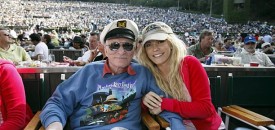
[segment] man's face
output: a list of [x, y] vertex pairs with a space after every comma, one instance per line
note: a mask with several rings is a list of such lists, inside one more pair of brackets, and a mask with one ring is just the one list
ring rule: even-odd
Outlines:
[[[110, 39], [106, 40], [105, 47], [105, 51], [106, 55], [108, 58], [109, 62], [109, 66], [111, 69], [111, 70], [115, 71], [119, 69], [125, 69], [130, 63], [133, 57], [134, 53], [133, 41], [126, 38], [112, 38], [114, 39]], [[132, 46], [132, 50], [131, 48]]]
[[93, 35], [91, 36], [90, 36], [89, 40], [89, 44], [90, 50], [92, 50], [96, 49], [96, 48], [98, 45], [99, 41], [98, 40], [98, 36], [97, 35]]
[[0, 30], [0, 43], [8, 45], [6, 44], [12, 44], [13, 42], [13, 40], [10, 35], [8, 31], [4, 30]]
[[204, 47], [209, 48], [212, 46], [213, 40], [213, 38], [214, 40], [213, 35], [209, 35], [211, 36], [205, 36], [205, 37], [201, 39], [201, 43]]
[[225, 42], [226, 47], [227, 46], [231, 46], [231, 42], [233, 42], [231, 40], [227, 40], [227, 42]]
[[251, 53], [254, 53], [256, 48], [256, 43], [254, 42], [248, 42], [250, 43], [246, 43], [244, 46], [244, 48], [247, 52]]

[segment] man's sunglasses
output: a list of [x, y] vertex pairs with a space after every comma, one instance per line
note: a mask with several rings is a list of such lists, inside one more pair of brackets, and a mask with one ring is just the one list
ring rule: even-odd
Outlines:
[[[120, 48], [121, 44], [119, 42], [114, 42], [109, 45], [106, 45], [110, 47], [108, 48], [112, 51], [116, 51]], [[134, 46], [133, 44], [126, 42], [124, 43], [122, 43], [122, 45], [123, 49], [127, 51], [132, 51]]]

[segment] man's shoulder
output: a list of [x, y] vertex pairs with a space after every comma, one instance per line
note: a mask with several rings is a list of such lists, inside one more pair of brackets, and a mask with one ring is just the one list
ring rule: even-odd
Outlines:
[[189, 51], [191, 51], [198, 50], [200, 45], [199, 43], [194, 44], [196, 45], [192, 45], [186, 49]]

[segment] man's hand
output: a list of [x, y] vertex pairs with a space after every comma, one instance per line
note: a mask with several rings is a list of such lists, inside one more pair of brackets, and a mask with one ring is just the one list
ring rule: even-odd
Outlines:
[[87, 62], [81, 61], [76, 60], [75, 62], [74, 60], [74, 65], [79, 66], [84, 66], [86, 63]]
[[50, 124], [46, 129], [47, 130], [62, 130], [63, 128], [61, 123], [59, 122], [54, 122]]
[[99, 52], [98, 48], [94, 49], [96, 50], [91, 51], [90, 56], [88, 60], [90, 62], [91, 62], [95, 59]]

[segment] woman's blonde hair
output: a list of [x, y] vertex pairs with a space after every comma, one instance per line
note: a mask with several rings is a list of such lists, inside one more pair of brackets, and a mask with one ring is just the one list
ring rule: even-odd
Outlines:
[[144, 45], [140, 48], [140, 50], [138, 54], [139, 56], [139, 63], [149, 68], [150, 71], [152, 72], [156, 79], [157, 83], [161, 90], [168, 94], [174, 98], [181, 101], [191, 101], [191, 98], [189, 93], [183, 81], [180, 68], [181, 68], [182, 64], [181, 64], [183, 59], [186, 55], [186, 50], [185, 43], [181, 40], [174, 34], [169, 34], [167, 40], [171, 48], [171, 52], [170, 57], [168, 61], [170, 65], [169, 69], [170, 71], [168, 75], [168, 79], [166, 80], [165, 76], [161, 74], [161, 73], [155, 64], [151, 61], [147, 55]]

